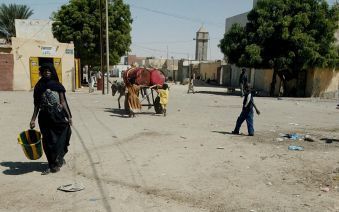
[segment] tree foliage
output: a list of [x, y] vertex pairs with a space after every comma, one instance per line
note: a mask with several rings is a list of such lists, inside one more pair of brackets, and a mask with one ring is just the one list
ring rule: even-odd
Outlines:
[[244, 28], [238, 25], [234, 25], [221, 41], [219, 46], [230, 62], [242, 66], [252, 67], [271, 68], [278, 72], [287, 70], [292, 73], [293, 78], [297, 76], [298, 71], [316, 67], [334, 67], [338, 59], [338, 49], [335, 45], [335, 39], [334, 34], [338, 27], [338, 5], [331, 7], [323, 0], [260, 0], [254, 9], [249, 12], [247, 25]]
[[32, 14], [33, 16], [33, 10], [29, 8], [29, 7], [25, 5], [9, 4], [8, 6], [5, 4], [1, 4], [0, 7], [0, 37], [3, 38], [10, 39], [10, 37], [12, 37], [16, 36], [15, 29], [15, 19], [28, 19]]
[[[52, 28], [54, 36], [61, 42], [69, 42], [73, 41], [75, 46], [75, 53], [77, 57], [80, 57], [85, 64], [97, 65], [100, 64], [100, 22], [99, 1], [95, 0], [71, 0], [67, 5], [63, 5], [60, 10], [53, 15], [53, 20], [55, 21]], [[110, 60], [111, 64], [116, 64], [120, 61], [120, 57], [128, 51], [131, 43], [131, 25], [132, 21], [129, 6], [122, 1], [124, 0], [114, 0], [109, 4], [108, 11], [108, 15], [109, 21], [108, 25], [109, 29], [109, 38]], [[105, 15], [103, 12], [103, 21], [105, 21]], [[103, 37], [103, 41], [106, 41], [105, 37]]]

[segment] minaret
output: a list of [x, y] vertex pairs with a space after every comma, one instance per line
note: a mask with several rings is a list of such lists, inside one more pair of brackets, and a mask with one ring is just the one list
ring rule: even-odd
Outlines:
[[207, 60], [207, 52], [208, 46], [209, 34], [203, 26], [202, 25], [196, 34], [196, 39], [195, 37], [196, 43], [196, 49], [195, 60]]

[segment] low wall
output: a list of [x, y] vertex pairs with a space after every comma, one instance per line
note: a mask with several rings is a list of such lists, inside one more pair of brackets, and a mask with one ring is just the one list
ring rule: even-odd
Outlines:
[[308, 71], [307, 75], [306, 92], [305, 92], [307, 97], [316, 97], [331, 98], [335, 98], [338, 96], [339, 84], [339, 71], [335, 69], [326, 68], [320, 69], [321, 68], [317, 69], [313, 69], [309, 71]]

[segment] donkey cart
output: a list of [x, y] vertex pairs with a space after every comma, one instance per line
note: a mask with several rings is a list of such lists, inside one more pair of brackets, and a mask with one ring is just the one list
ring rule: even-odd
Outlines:
[[[154, 94], [154, 89], [149, 87], [155, 85], [162, 86], [165, 81], [165, 75], [159, 70], [154, 68], [148, 69], [140, 67], [136, 68], [135, 67], [129, 69], [125, 72], [123, 76], [124, 82], [128, 91], [127, 95], [125, 99], [125, 109], [131, 116], [131, 112], [134, 116], [134, 112], [141, 108], [141, 106], [148, 106], [148, 108], [154, 107], [156, 113], [158, 114], [163, 112], [160, 103], [160, 98]], [[148, 104], [141, 104], [146, 99]], [[134, 96], [138, 98], [133, 100], [130, 96]], [[141, 96], [140, 100], [138, 94], [140, 90]], [[150, 94], [151, 96], [151, 102], [150, 99]]]

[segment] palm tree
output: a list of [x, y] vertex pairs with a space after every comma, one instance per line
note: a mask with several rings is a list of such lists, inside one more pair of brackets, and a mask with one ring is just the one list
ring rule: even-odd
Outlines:
[[0, 38], [5, 38], [8, 40], [16, 34], [15, 31], [15, 19], [27, 19], [33, 14], [33, 10], [28, 7], [29, 6], [23, 5], [9, 4], [8, 6], [4, 4], [0, 4]]

